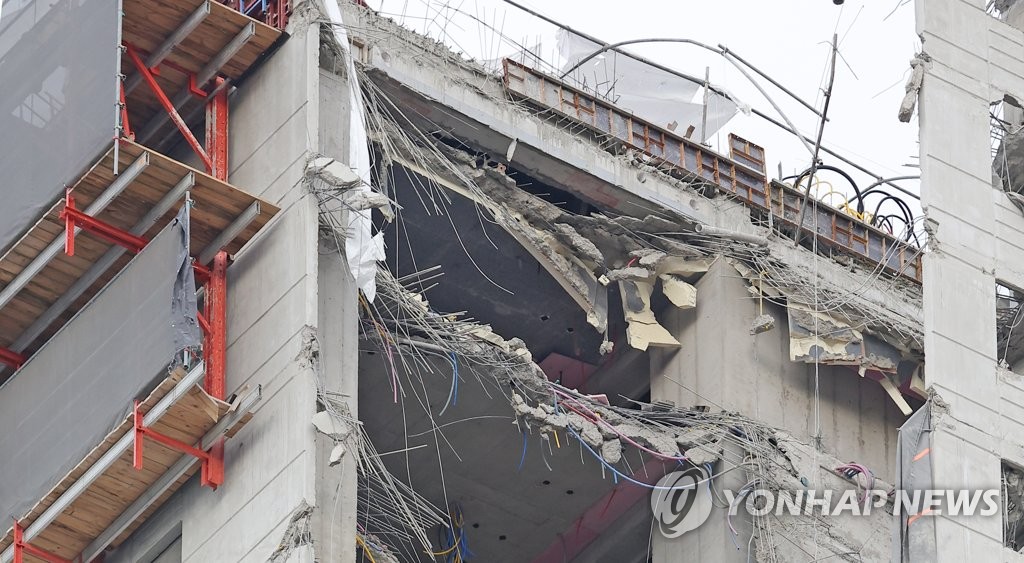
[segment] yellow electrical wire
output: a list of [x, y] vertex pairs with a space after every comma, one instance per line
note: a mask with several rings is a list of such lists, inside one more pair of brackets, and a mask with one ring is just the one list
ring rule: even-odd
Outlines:
[[358, 533], [356, 536], [357, 545], [358, 543], [362, 548], [364, 553], [371, 563], [376, 563], [372, 553], [365, 541]]
[[[870, 224], [873, 218], [872, 214], [867, 212], [863, 213], [859, 212], [850, 205], [849, 200], [842, 192], [836, 191], [830, 182], [815, 177], [811, 182], [808, 189], [815, 188], [815, 197], [827, 204], [832, 205], [824, 199], [831, 195], [838, 195], [842, 200], [842, 204], [836, 207], [848, 215], [860, 221]], [[820, 187], [825, 186], [829, 189], [823, 194], [821, 194]], [[807, 191], [802, 189], [800, 185], [792, 186], [798, 191]]]
[[[457, 515], [453, 512], [449, 513], [454, 528], [457, 533], [452, 535], [455, 539], [452, 546], [446, 550], [439, 552], [428, 551], [428, 553], [434, 556], [444, 556], [450, 554], [458, 548], [462, 538], [461, 529], [464, 522], [464, 517], [460, 510]], [[461, 552], [455, 555], [454, 563], [462, 563]]]
[[432, 555], [437, 556], [442, 556], [447, 555], [451, 553], [457, 548], [458, 544], [456, 542], [453, 546], [446, 550], [439, 552], [434, 552], [432, 551], [428, 552]]

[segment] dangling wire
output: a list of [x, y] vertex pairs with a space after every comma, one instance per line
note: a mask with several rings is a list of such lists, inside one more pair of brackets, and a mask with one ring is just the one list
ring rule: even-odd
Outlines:
[[451, 525], [444, 534], [445, 536], [442, 542], [443, 549], [438, 552], [430, 552], [434, 556], [445, 556], [445, 563], [461, 563], [476, 556], [469, 548], [464, 527], [464, 517], [461, 504], [455, 504], [450, 511]]

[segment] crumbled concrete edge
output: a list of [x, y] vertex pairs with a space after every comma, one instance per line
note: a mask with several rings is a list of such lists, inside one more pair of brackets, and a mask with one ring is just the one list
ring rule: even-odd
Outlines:
[[313, 509], [304, 499], [292, 513], [287, 526], [277, 547], [268, 559], [268, 563], [285, 563], [293, 551], [303, 546], [312, 545], [313, 541], [311, 523]]
[[570, 429], [599, 454], [611, 465], [620, 461], [624, 447], [621, 438], [627, 438], [666, 457], [678, 457], [685, 454], [694, 464], [712, 463], [720, 457], [725, 430], [713, 426], [685, 429], [681, 428], [679, 433], [657, 432], [635, 422], [629, 421], [611, 410], [592, 407], [600, 416], [603, 424], [599, 424], [569, 410], [556, 411], [554, 405], [541, 402], [532, 407], [525, 398], [517, 393], [512, 393], [512, 407], [517, 416], [530, 430], [535, 426], [540, 435], [549, 435], [557, 431], [566, 432]]
[[304, 181], [308, 190], [316, 196], [321, 206], [334, 207], [333, 211], [349, 210], [354, 211], [370, 210], [374, 209], [379, 211], [388, 222], [393, 221], [395, 217], [395, 206], [391, 199], [379, 192], [367, 188], [360, 176], [347, 165], [332, 158], [313, 155], [308, 159], [304, 173]]

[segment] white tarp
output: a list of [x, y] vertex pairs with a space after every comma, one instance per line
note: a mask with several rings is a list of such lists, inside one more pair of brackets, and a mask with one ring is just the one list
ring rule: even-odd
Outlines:
[[[692, 125], [695, 129], [693, 139], [703, 141], [723, 127], [740, 109], [737, 103], [713, 91], [708, 94], [707, 130], [701, 135], [704, 91], [702, 85], [664, 71], [625, 55], [612, 51], [605, 51], [571, 72], [565, 79], [572, 79], [588, 91], [606, 99], [641, 118], [682, 135]], [[563, 72], [603, 46], [566, 30], [558, 30], [557, 37], [559, 53], [566, 62], [562, 67]]]
[[[325, 4], [337, 42], [345, 52], [348, 82], [350, 89], [349, 120], [350, 124], [348, 166], [360, 176], [362, 183], [352, 190], [370, 192], [370, 160], [367, 136], [365, 128], [362, 100], [348, 38], [336, 0], [327, 0]], [[350, 273], [354, 278], [358, 287], [370, 303], [374, 301], [376, 288], [375, 279], [377, 268], [377, 261], [385, 258], [383, 235], [380, 231], [376, 236], [372, 234], [371, 210], [348, 210], [347, 215], [348, 219], [345, 252]]]

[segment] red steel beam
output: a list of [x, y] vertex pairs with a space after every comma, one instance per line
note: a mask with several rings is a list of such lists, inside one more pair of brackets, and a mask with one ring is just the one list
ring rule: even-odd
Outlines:
[[[204, 320], [209, 326], [204, 339], [204, 358], [206, 369], [204, 389], [212, 396], [219, 399], [224, 399], [226, 395], [226, 337], [227, 323], [226, 316], [227, 294], [227, 276], [228, 254], [222, 251], [215, 256], [209, 281], [206, 285], [204, 301]], [[223, 481], [224, 459], [224, 439], [220, 439], [210, 450], [211, 458], [209, 469], [213, 479]]]
[[[229, 260], [226, 251], [215, 255], [206, 286], [204, 307], [205, 311], [204, 320], [210, 329], [205, 331], [204, 350], [206, 368], [205, 385], [207, 392], [217, 399], [224, 399], [226, 395], [227, 268]], [[228, 158], [229, 138], [228, 123], [229, 109], [227, 88], [223, 88], [224, 78], [216, 77], [213, 87], [217, 93], [208, 101], [206, 108], [206, 150], [211, 158], [211, 174], [219, 180], [228, 181]], [[224, 439], [220, 439], [211, 449], [211, 462], [208, 469], [218, 479], [223, 480], [224, 462]]]
[[13, 532], [13, 544], [14, 550], [13, 563], [23, 563], [26, 554], [45, 561], [49, 563], [72, 563], [72, 561], [61, 557], [31, 545], [23, 540], [23, 529], [17, 519], [15, 518]]
[[206, 109], [206, 150], [211, 160], [211, 174], [216, 178], [223, 181], [227, 181], [228, 173], [228, 89], [221, 86], [226, 79], [216, 76], [213, 90], [217, 92], [207, 104]]
[[205, 387], [206, 391], [215, 398], [222, 399], [226, 396], [225, 373], [226, 347], [226, 317], [227, 253], [222, 251], [215, 256], [210, 279], [206, 286], [204, 301], [204, 318], [210, 329], [204, 343], [205, 364], [206, 368]]
[[144, 461], [143, 448], [145, 438], [147, 437], [170, 448], [202, 460], [201, 485], [216, 489], [222, 482], [222, 473], [215, 475], [211, 474], [210, 468], [213, 461], [211, 453], [203, 451], [190, 445], [165, 435], [145, 426], [143, 416], [139, 410], [139, 401], [135, 400], [133, 408], [134, 426], [133, 461], [133, 469], [142, 470]]
[[121, 123], [122, 127], [121, 134], [125, 137], [131, 140], [135, 139], [134, 133], [132, 132], [129, 121], [126, 102], [123, 80], [119, 84], [119, 99]]
[[119, 245], [137, 254], [148, 244], [148, 240], [102, 221], [76, 209], [74, 200], [69, 189], [66, 197], [64, 209], [60, 212], [60, 218], [65, 221], [65, 251], [68, 256], [74, 256], [74, 246], [75, 228], [77, 227], [113, 244]]
[[124, 43], [127, 52], [143, 79], [153, 92], [157, 99], [186, 140], [203, 162], [208, 173], [212, 172], [212, 163], [209, 156], [179, 114], [173, 104], [156, 81], [151, 71], [141, 59], [136, 49], [130, 43]]
[[0, 347], [0, 363], [4, 363], [11, 367], [16, 371], [27, 361], [27, 358], [23, 355], [6, 348]]
[[[75, 206], [74, 199], [68, 191], [65, 202], [65, 208], [61, 211], [60, 218], [65, 221], [65, 252], [70, 256], [74, 256], [74, 228], [79, 228], [107, 241], [125, 248], [137, 254], [149, 243], [148, 239], [136, 235], [79, 211]], [[206, 282], [211, 278], [211, 269], [194, 261], [193, 268], [197, 281]], [[4, 361], [1, 354], [0, 361]]]

